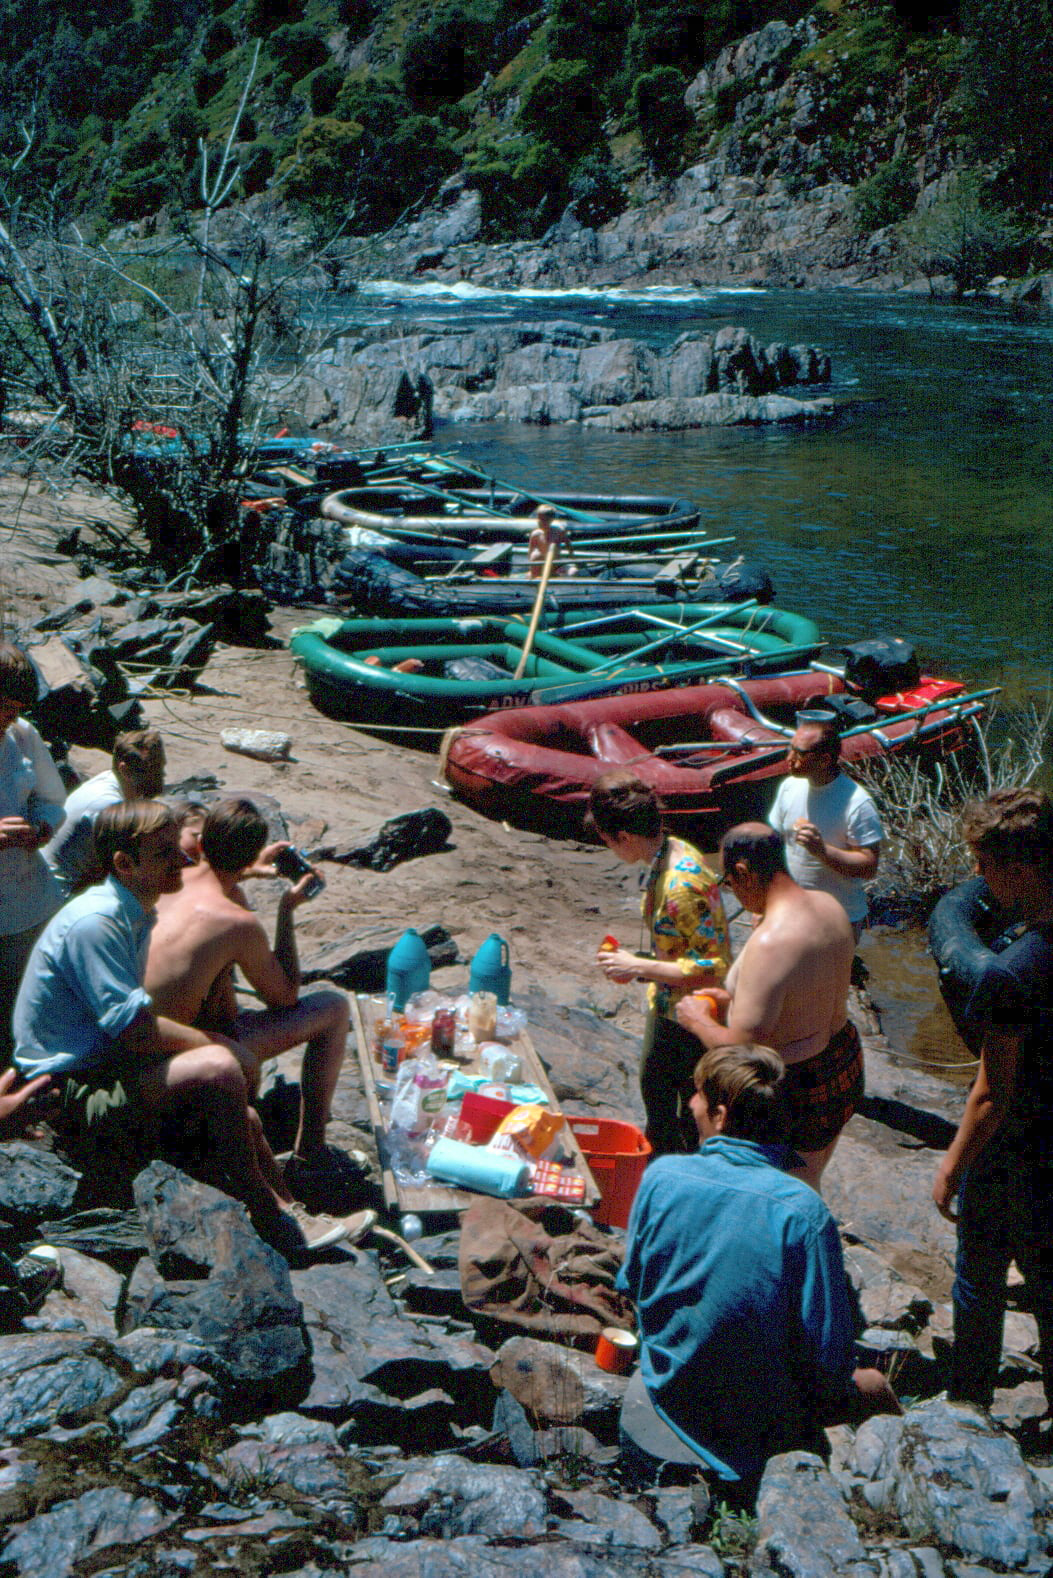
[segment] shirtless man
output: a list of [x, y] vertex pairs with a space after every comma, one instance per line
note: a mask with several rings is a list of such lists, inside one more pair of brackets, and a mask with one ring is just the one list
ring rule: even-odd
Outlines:
[[[157, 924], [151, 936], [145, 985], [159, 1015], [230, 1038], [253, 1055], [257, 1065], [306, 1041], [301, 1073], [301, 1114], [293, 1152], [285, 1166], [286, 1181], [295, 1194], [308, 1197], [344, 1180], [348, 1162], [324, 1144], [329, 1108], [344, 1055], [349, 1019], [348, 1000], [336, 990], [320, 990], [300, 998], [300, 976], [293, 913], [305, 900], [310, 874], [285, 890], [279, 900], [273, 948], [260, 921], [248, 905], [239, 882], [246, 876], [276, 876], [271, 861], [283, 844], [266, 845], [267, 825], [252, 801], [234, 798], [217, 803], [207, 813], [201, 835], [201, 861], [184, 869], [180, 891], [159, 898]], [[233, 974], [236, 965], [267, 1006], [260, 1011], [238, 1008]]]
[[528, 575], [532, 578], [540, 578], [549, 548], [554, 543], [556, 547], [552, 575], [575, 575], [578, 567], [572, 563], [574, 556], [570, 537], [565, 527], [556, 521], [556, 513], [552, 505], [540, 504], [534, 512], [535, 523], [528, 540]]
[[829, 894], [801, 888], [787, 872], [782, 836], [761, 823], [745, 823], [729, 830], [722, 843], [724, 881], [743, 906], [761, 917], [727, 976], [726, 990], [705, 988], [719, 1004], [727, 1004], [726, 1025], [719, 1022], [704, 999], [689, 996], [677, 1006], [677, 1021], [697, 1037], [705, 1049], [752, 1042], [769, 1045], [779, 1053], [787, 1067], [786, 1089], [791, 1113], [790, 1143], [804, 1162], [800, 1175], [817, 1190], [840, 1133], [863, 1095], [863, 1057], [858, 1035], [846, 1012], [854, 945], [853, 931], [842, 905]]

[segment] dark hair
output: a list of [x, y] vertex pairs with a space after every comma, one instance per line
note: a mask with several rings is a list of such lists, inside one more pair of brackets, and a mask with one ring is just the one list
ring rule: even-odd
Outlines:
[[724, 872], [729, 873], [737, 863], [743, 863], [758, 880], [767, 883], [779, 872], [786, 873], [787, 868], [784, 843], [782, 834], [759, 823], [744, 823], [731, 828], [722, 839], [721, 853]]
[[207, 814], [207, 807], [204, 802], [191, 799], [178, 798], [167, 801], [179, 826], [184, 827], [189, 820], [198, 819], [203, 821]]
[[983, 801], [970, 802], [964, 809], [961, 821], [963, 835], [974, 852], [989, 854], [996, 860], [1026, 862], [1037, 867], [1048, 877], [1053, 875], [1053, 803], [1044, 791], [1026, 787], [1004, 787], [994, 791]]
[[206, 814], [201, 835], [201, 847], [205, 860], [214, 870], [227, 874], [239, 872], [254, 861], [267, 841], [268, 824], [256, 805], [248, 798], [232, 797], [214, 804]]
[[127, 731], [118, 735], [115, 740], [112, 755], [112, 765], [116, 769], [118, 765], [123, 765], [136, 769], [141, 767], [148, 758], [163, 747], [162, 736], [158, 730], [151, 728], [132, 731]]
[[113, 872], [115, 854], [122, 851], [137, 862], [140, 855], [140, 845], [144, 838], [167, 827], [178, 825], [170, 807], [158, 801], [133, 801], [118, 802], [105, 807], [96, 818], [93, 831], [92, 861], [77, 889], [92, 885]]
[[36, 673], [30, 660], [20, 648], [8, 642], [0, 642], [0, 697], [16, 702], [20, 708], [30, 707], [38, 700], [39, 690]]
[[654, 790], [629, 770], [622, 768], [604, 772], [592, 787], [584, 825], [587, 835], [614, 838], [623, 833], [650, 839], [660, 836], [662, 830], [660, 802]]
[[839, 757], [842, 750], [839, 722], [835, 714], [831, 713], [824, 717], [818, 717], [804, 713], [797, 713], [795, 733], [804, 730], [814, 730], [820, 737], [817, 743], [818, 747], [826, 750], [835, 757]]
[[706, 1051], [694, 1070], [694, 1085], [711, 1113], [721, 1104], [727, 1109], [723, 1133], [729, 1137], [746, 1139], [759, 1143], [777, 1143], [785, 1139], [789, 1118], [784, 1089], [785, 1066], [780, 1056], [770, 1048], [757, 1044], [725, 1045]]

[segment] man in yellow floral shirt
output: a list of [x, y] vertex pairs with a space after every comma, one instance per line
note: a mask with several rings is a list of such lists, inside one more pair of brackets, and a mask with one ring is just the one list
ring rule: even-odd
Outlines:
[[676, 1003], [694, 991], [722, 983], [730, 962], [729, 936], [717, 879], [694, 846], [663, 831], [660, 805], [654, 790], [623, 768], [602, 775], [591, 791], [587, 826], [621, 861], [650, 865], [640, 909], [650, 929], [652, 957], [641, 957], [624, 948], [600, 949], [596, 962], [613, 981], [648, 981], [649, 1011], [640, 1070], [641, 1091], [646, 1114], [647, 1136], [656, 1155], [695, 1151], [699, 1134], [689, 1104], [694, 1093], [693, 1072], [701, 1052], [696, 1038], [676, 1023]]

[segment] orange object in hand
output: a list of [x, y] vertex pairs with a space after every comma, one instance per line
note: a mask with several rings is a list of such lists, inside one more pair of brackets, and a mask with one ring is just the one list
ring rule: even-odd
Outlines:
[[609, 952], [614, 951], [620, 948], [620, 944], [618, 939], [609, 933], [601, 941], [598, 952]]
[[708, 1004], [714, 1018], [719, 1018], [720, 1008], [717, 999], [709, 993], [705, 991], [696, 991], [691, 994], [692, 997], [700, 1001]]

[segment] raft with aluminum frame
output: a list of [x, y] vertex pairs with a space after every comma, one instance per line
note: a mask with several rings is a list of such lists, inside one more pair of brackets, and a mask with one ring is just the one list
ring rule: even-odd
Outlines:
[[310, 697], [323, 712], [353, 721], [440, 727], [498, 708], [513, 707], [541, 698], [562, 699], [567, 695], [611, 695], [628, 689], [647, 690], [691, 683], [709, 673], [787, 666], [817, 652], [822, 642], [816, 624], [805, 617], [768, 606], [657, 603], [593, 617], [560, 610], [546, 613], [523, 662], [528, 625], [524, 619], [321, 619], [294, 632], [290, 648], [304, 666]]

